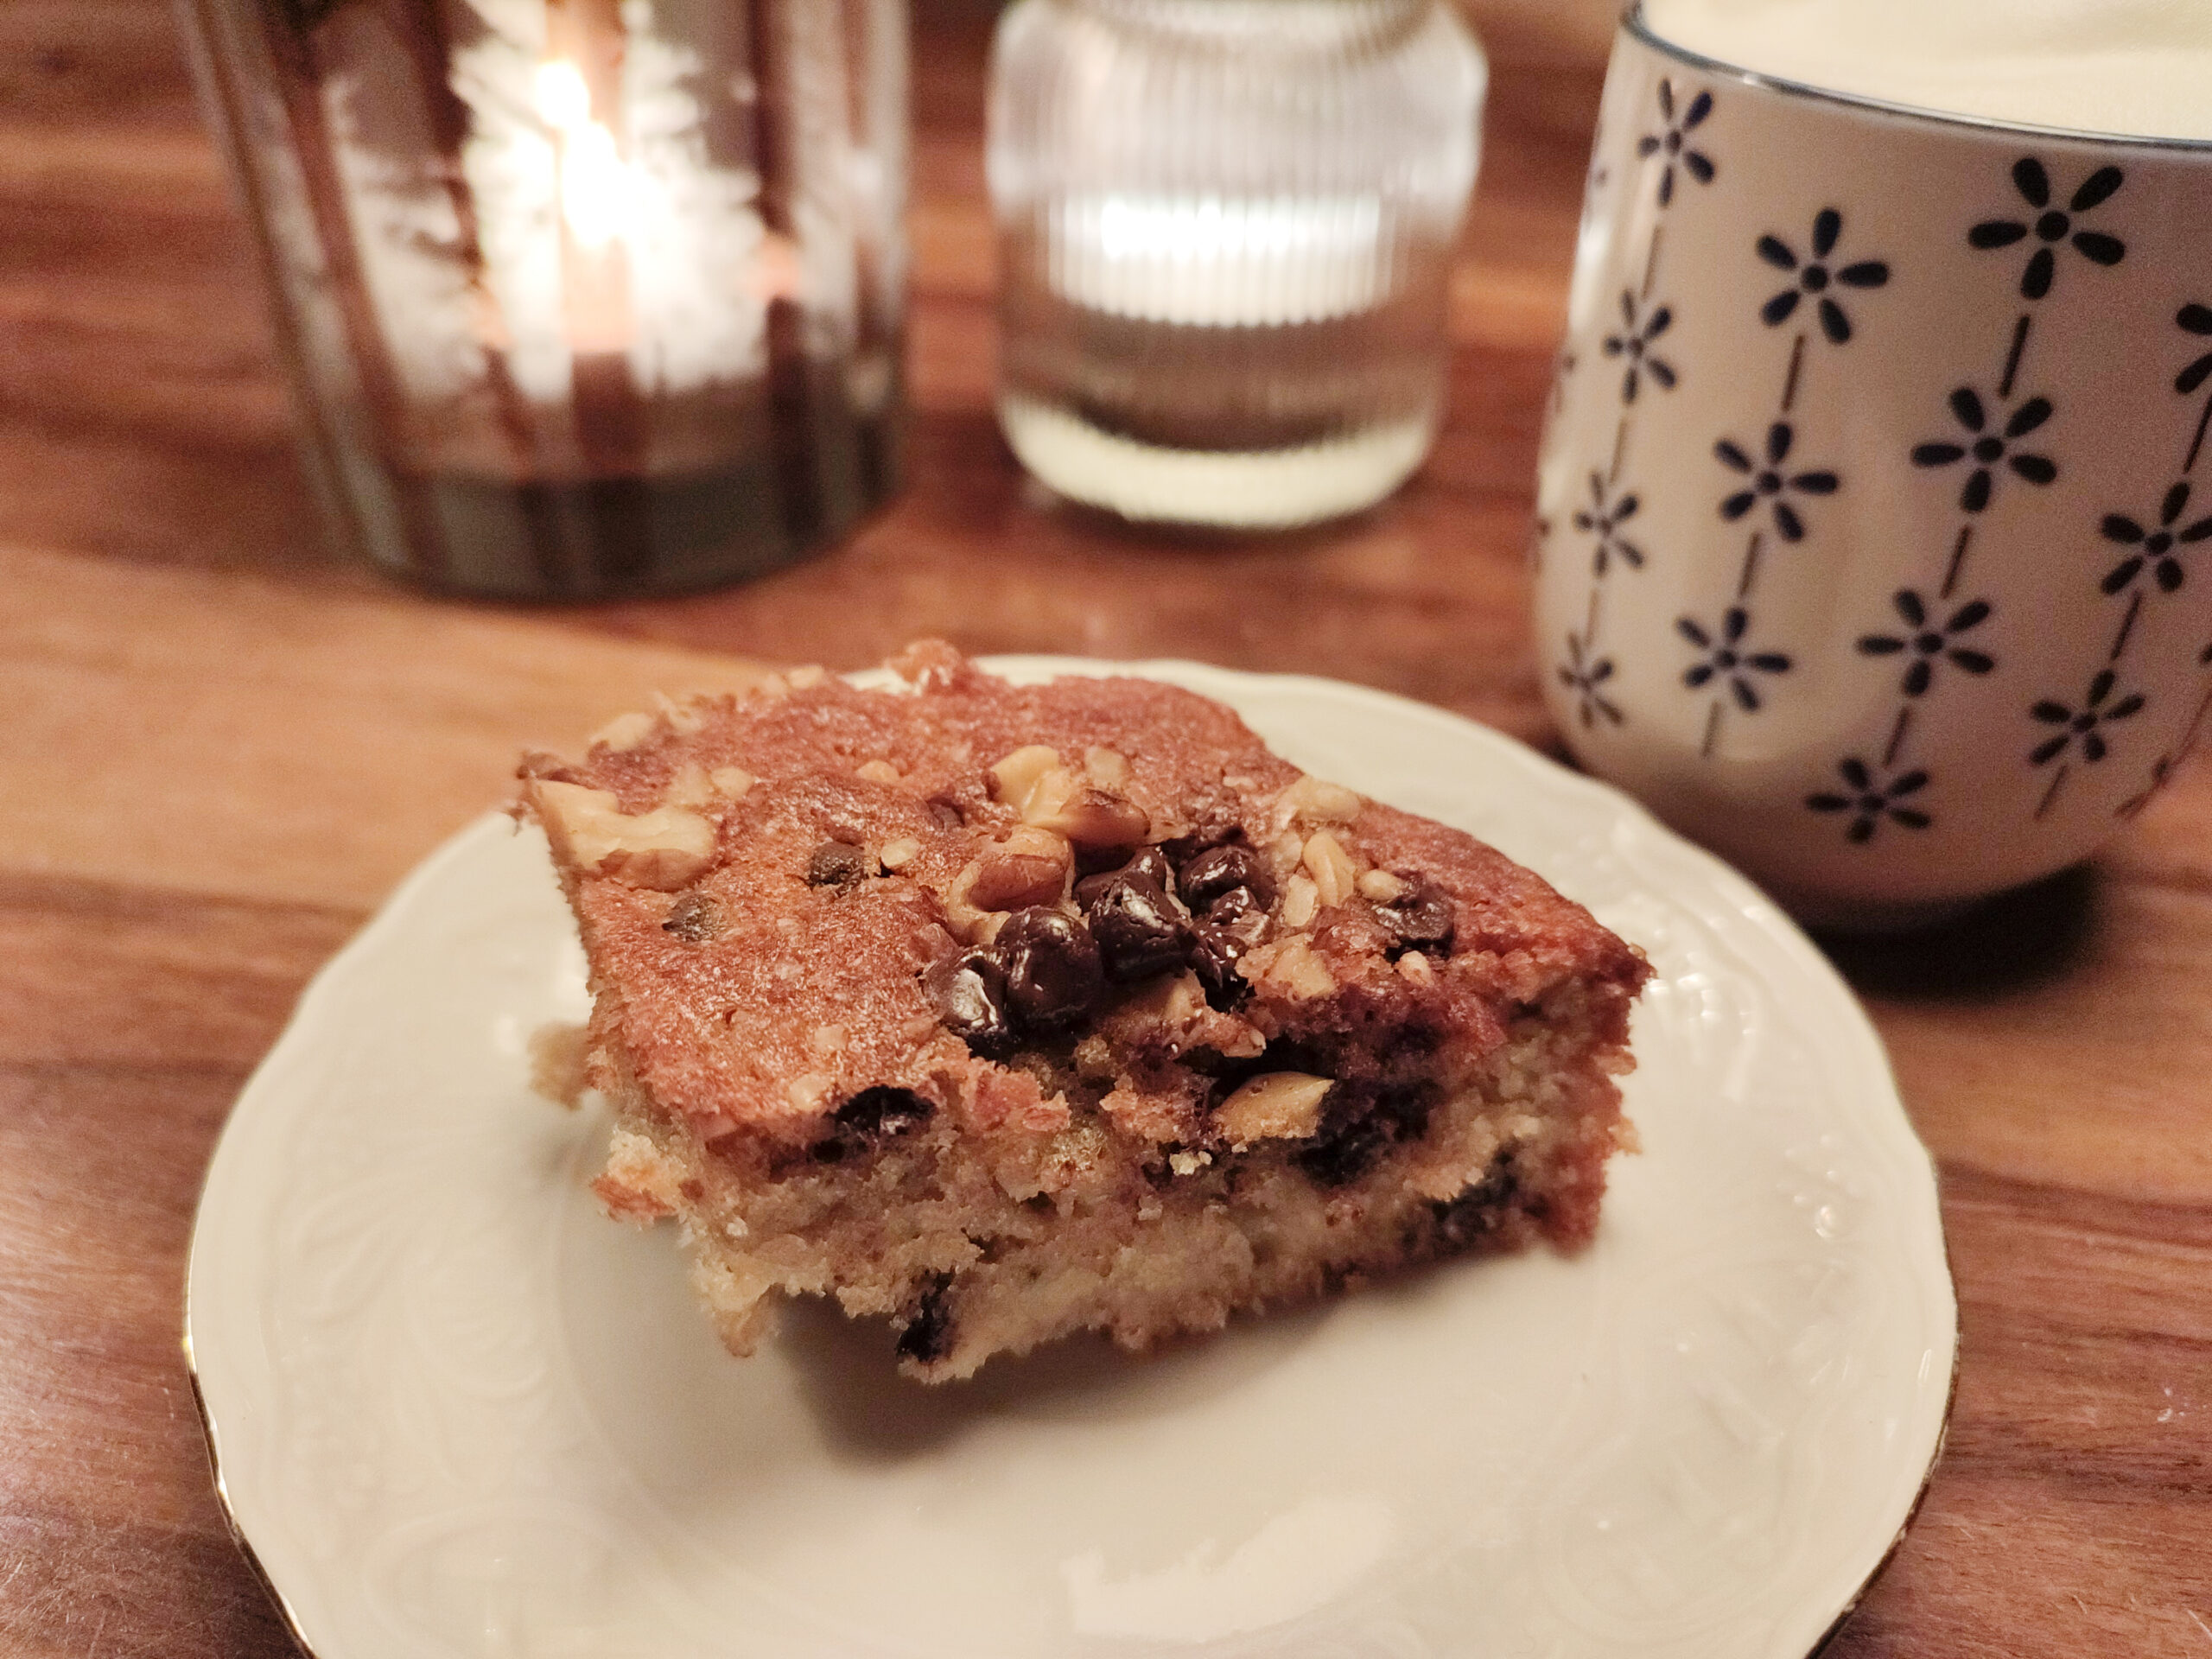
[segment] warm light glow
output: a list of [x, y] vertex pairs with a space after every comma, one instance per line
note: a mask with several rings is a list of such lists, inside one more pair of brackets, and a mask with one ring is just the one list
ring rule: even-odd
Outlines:
[[1097, 233], [1101, 251], [1109, 259], [1197, 262], [1328, 256], [1345, 246], [1370, 249], [1380, 231], [1381, 205], [1378, 198], [1225, 198], [1151, 199], [1109, 194], [1097, 204]]
[[556, 60], [539, 65], [535, 78], [535, 103], [541, 118], [557, 131], [565, 131], [589, 121], [590, 102], [588, 86], [577, 66], [565, 60]]
[[632, 185], [627, 167], [620, 160], [613, 134], [606, 125], [592, 119], [589, 88], [577, 67], [563, 60], [541, 64], [536, 72], [534, 92], [537, 111], [556, 134], [559, 147], [560, 207], [569, 231], [581, 248], [594, 251], [626, 233], [630, 226]]
[[1242, 327], [1296, 324], [1357, 314], [1382, 302], [1398, 281], [1398, 238], [1386, 221], [1381, 197], [1371, 194], [1305, 196], [1145, 195], [1117, 193], [1069, 196], [1052, 207], [1048, 279], [1055, 290], [1077, 304], [1110, 314], [1191, 326]]

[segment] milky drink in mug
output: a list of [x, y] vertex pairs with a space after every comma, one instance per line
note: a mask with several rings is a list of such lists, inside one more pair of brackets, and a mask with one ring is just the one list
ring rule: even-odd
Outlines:
[[1565, 346], [1540, 467], [1535, 636], [1547, 697], [1575, 756], [1747, 870], [1810, 920], [1903, 925], [2065, 868], [2126, 823], [2199, 736], [2212, 691], [2212, 8], [1885, 0], [1652, 0], [1624, 18], [1608, 79], [1588, 186]]

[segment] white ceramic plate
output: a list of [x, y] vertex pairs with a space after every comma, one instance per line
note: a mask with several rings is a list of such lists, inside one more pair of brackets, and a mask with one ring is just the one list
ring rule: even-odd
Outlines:
[[[317, 979], [224, 1131], [191, 1249], [188, 1338], [227, 1504], [305, 1644], [321, 1659], [897, 1656], [1023, 1659], [1154, 1653], [1392, 1659], [1449, 1655], [1796, 1659], [1815, 1647], [1893, 1546], [1941, 1445], [1956, 1323], [1932, 1173], [1861, 1010], [1804, 938], [1746, 883], [1609, 791], [1441, 711], [1345, 685], [1166, 664], [1139, 669], [1228, 701], [1284, 754], [1315, 772], [1467, 829], [1538, 869], [1649, 953], [1659, 971], [1637, 1013], [1629, 1102], [1646, 1151], [1618, 1161], [1599, 1240], [1586, 1253], [1460, 1263], [1140, 1360], [1082, 1341], [932, 1390], [893, 1374], [886, 1330], [803, 1307], [751, 1362], [726, 1357], [690, 1297], [674, 1237], [608, 1224], [582, 1191], [606, 1127], [530, 1093], [525, 1043], [537, 1027], [586, 1013], [581, 955], [537, 836], [490, 817], [440, 850]], [[1027, 658], [999, 665], [1028, 676], [1086, 665]]]

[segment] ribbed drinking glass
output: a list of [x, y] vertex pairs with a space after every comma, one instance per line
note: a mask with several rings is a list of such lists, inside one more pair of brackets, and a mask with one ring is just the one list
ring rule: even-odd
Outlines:
[[1485, 60], [1457, 13], [1439, 0], [1020, 0], [1001, 18], [994, 48], [988, 162], [1001, 251], [1000, 418], [1008, 441], [1029, 470], [1065, 495], [1136, 518], [1249, 528], [1288, 526], [1359, 510], [1395, 489], [1427, 453], [1441, 411], [1449, 256], [1476, 173]]

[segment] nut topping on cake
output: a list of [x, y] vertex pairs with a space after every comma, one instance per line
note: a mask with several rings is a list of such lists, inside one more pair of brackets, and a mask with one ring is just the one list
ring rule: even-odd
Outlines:
[[1254, 1076], [1226, 1098], [1214, 1113], [1214, 1125], [1236, 1151], [1265, 1139], [1302, 1140], [1314, 1136], [1320, 1122], [1322, 1104], [1334, 1085], [1331, 1078], [1294, 1071], [1278, 1071]]
[[[1013, 752], [988, 769], [995, 797], [1014, 807], [1025, 823], [1063, 836], [1077, 847], [1091, 849], [1128, 848], [1142, 843], [1151, 830], [1149, 817], [1133, 802], [1083, 771], [1062, 764], [1058, 752], [1046, 746], [1031, 745]], [[1125, 777], [1128, 763], [1114, 751], [1092, 749], [1085, 760], [1106, 777]]]
[[1354, 864], [1334, 835], [1323, 830], [1306, 838], [1300, 861], [1313, 880], [1319, 906], [1332, 907], [1346, 902], [1356, 892], [1357, 872]]
[[567, 857], [588, 873], [611, 877], [631, 886], [673, 891], [689, 885], [712, 863], [717, 842], [714, 824], [699, 814], [683, 808], [664, 806], [637, 816], [621, 813], [620, 799], [613, 792], [545, 779], [537, 785], [549, 832], [558, 836]]
[[953, 905], [964, 904], [979, 912], [1005, 912], [1034, 905], [1054, 903], [1064, 894], [1073, 861], [1068, 842], [1051, 832], [1024, 826], [1014, 829], [1003, 842], [994, 843], [968, 865], [956, 880], [950, 897]]

